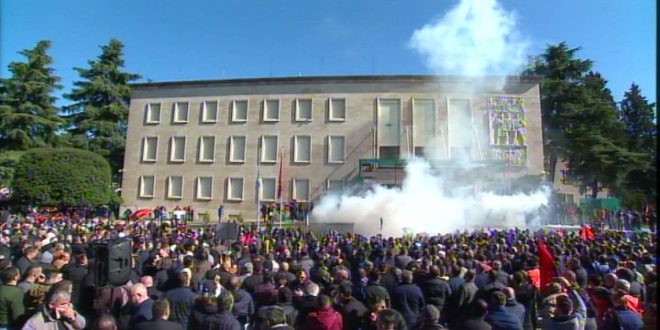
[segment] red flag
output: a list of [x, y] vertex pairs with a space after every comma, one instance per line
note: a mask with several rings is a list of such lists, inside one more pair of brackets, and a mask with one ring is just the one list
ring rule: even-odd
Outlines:
[[586, 226], [583, 226], [579, 233], [579, 237], [585, 240], [592, 240], [595, 238], [595, 234], [589, 225], [584, 225]]
[[284, 170], [283, 166], [284, 160], [283, 154], [284, 152], [284, 148], [282, 147], [280, 151], [279, 158], [279, 163], [280, 161], [279, 168], [278, 182], [277, 193], [277, 198], [280, 199], [282, 198], [282, 192], [284, 188], [284, 180], [283, 178], [284, 174]]
[[539, 239], [537, 242], [539, 257], [540, 283], [541, 291], [544, 291], [546, 288], [552, 281], [555, 276], [557, 276], [557, 271], [555, 265], [555, 259], [552, 253], [543, 240]]

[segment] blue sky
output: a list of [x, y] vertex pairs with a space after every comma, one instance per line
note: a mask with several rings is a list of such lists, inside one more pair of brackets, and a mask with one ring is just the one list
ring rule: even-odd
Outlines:
[[[79, 79], [72, 67], [87, 67], [87, 61], [96, 57], [101, 52], [99, 47], [115, 36], [125, 44], [126, 69], [153, 81], [168, 81], [283, 76], [399, 74], [431, 74], [419, 53], [407, 46], [413, 32], [446, 12], [457, 4], [458, 0], [369, 0], [314, 0], [288, 1], [258, 0], [188, 1], [162, 0], [7, 0], [0, 3], [0, 76], [8, 77], [7, 63], [22, 59], [17, 51], [33, 47], [38, 40], [47, 39], [54, 43], [50, 53], [54, 58], [55, 73], [62, 78], [63, 92], [68, 92], [73, 81]], [[595, 69], [605, 76], [616, 100], [620, 100], [632, 82], [638, 83], [649, 100], [656, 101], [656, 5], [654, 0], [501, 0], [504, 10], [516, 12], [518, 31], [530, 44], [529, 54], [540, 54], [546, 45], [566, 41], [570, 47], [582, 47], [578, 57], [595, 60]], [[60, 100], [58, 104], [66, 104], [67, 100]]]

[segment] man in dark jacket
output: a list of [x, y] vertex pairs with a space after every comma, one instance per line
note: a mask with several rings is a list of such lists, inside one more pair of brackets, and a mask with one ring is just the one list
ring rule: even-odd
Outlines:
[[617, 294], [612, 298], [614, 307], [606, 312], [602, 328], [606, 330], [623, 329], [632, 329], [636, 330], [644, 328], [644, 323], [641, 317], [636, 313], [626, 308], [627, 300], [624, 294]]
[[217, 313], [206, 318], [202, 323], [201, 329], [212, 329], [235, 330], [241, 330], [241, 325], [232, 314], [230, 310], [233, 303], [231, 294], [226, 291], [217, 298], [217, 305], [218, 311]]
[[24, 315], [23, 315], [25, 311], [23, 303], [24, 294], [22, 290], [16, 286], [19, 278], [19, 272], [17, 268], [13, 267], [0, 272], [0, 278], [3, 284], [0, 287], [0, 327], [5, 328], [13, 328], [18, 326]]
[[422, 311], [421, 316], [421, 323], [419, 329], [422, 330], [441, 330], [445, 329], [440, 323], [440, 312], [435, 306], [431, 305], [426, 305]]
[[520, 320], [521, 324], [524, 324], [526, 315], [526, 311], [524, 306], [516, 301], [514, 289], [510, 287], [507, 287], [501, 291], [505, 294], [507, 301], [506, 299], [505, 309], [509, 312], [513, 314]]
[[152, 313], [153, 305], [153, 301], [149, 298], [146, 287], [143, 284], [139, 283], [134, 285], [130, 289], [130, 301], [132, 305], [130, 316], [129, 328], [132, 329], [136, 327], [140, 323], [152, 320], [153, 316]]
[[420, 288], [413, 284], [412, 283], [413, 275], [411, 271], [403, 269], [401, 277], [401, 282], [394, 291], [393, 302], [393, 308], [401, 314], [406, 322], [408, 328], [414, 328], [419, 321], [421, 310], [424, 306], [424, 296]]
[[62, 274], [64, 279], [72, 282], [71, 302], [76, 306], [80, 306], [80, 299], [81, 285], [88, 272], [87, 265], [88, 263], [87, 256], [85, 253], [81, 253], [74, 256], [74, 261], [62, 267]]
[[459, 326], [455, 327], [455, 329], [472, 330], [490, 330], [492, 329], [491, 325], [484, 320], [487, 310], [487, 304], [482, 300], [478, 299], [470, 303], [467, 307], [463, 318], [458, 322]]
[[522, 323], [515, 315], [507, 311], [505, 307], [506, 301], [507, 300], [505, 294], [500, 291], [496, 291], [491, 294], [490, 300], [491, 304], [488, 315], [485, 317], [485, 321], [491, 325], [494, 330], [522, 330]]
[[383, 299], [386, 303], [386, 307], [390, 307], [391, 303], [390, 296], [385, 288], [380, 283], [380, 272], [374, 269], [368, 275], [369, 279], [369, 283], [364, 290], [365, 300], [366, 305], [369, 306], [373, 304], [376, 300]]
[[426, 304], [434, 305], [439, 311], [442, 311], [445, 304], [451, 294], [451, 289], [448, 283], [442, 277], [442, 272], [440, 268], [434, 265], [430, 269], [430, 273], [428, 279], [421, 283], [421, 288], [424, 295]]
[[38, 248], [31, 246], [25, 248], [23, 252], [23, 256], [19, 258], [16, 262], [16, 266], [18, 269], [21, 277], [23, 277], [31, 265], [35, 263], [38, 252]]
[[167, 300], [163, 299], [164, 300], [158, 300], [153, 303], [152, 311], [153, 321], [143, 322], [137, 325], [134, 329], [137, 330], [184, 330], [184, 328], [178, 323], [166, 320], [170, 317], [170, 308], [169, 304]]
[[352, 289], [349, 282], [345, 282], [338, 285], [339, 303], [335, 305], [335, 309], [342, 315], [343, 325], [343, 330], [359, 329], [364, 315], [368, 312], [367, 308], [359, 301], [352, 296]]
[[174, 321], [180, 324], [186, 329], [188, 325], [188, 319], [195, 301], [195, 295], [189, 286], [190, 284], [190, 276], [188, 272], [182, 271], [180, 274], [175, 288], [171, 289], [166, 292], [166, 297], [172, 308], [172, 317]]

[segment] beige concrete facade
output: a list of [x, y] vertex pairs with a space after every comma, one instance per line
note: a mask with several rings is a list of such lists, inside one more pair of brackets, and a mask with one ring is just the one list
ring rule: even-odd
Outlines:
[[[378, 140], [379, 109], [385, 100], [399, 100], [399, 158], [405, 158], [419, 142], [414, 141], [410, 133], [416, 124], [412, 116], [414, 100], [433, 100], [435, 122], [432, 129], [439, 135], [447, 135], [450, 100], [469, 100], [474, 130], [473, 156], [479, 160], [491, 160], [488, 102], [491, 98], [512, 97], [524, 100], [526, 126], [525, 130], [526, 162], [521, 166], [506, 167], [511, 176], [540, 175], [543, 170], [539, 78], [529, 77], [488, 78], [479, 80], [480, 92], [474, 92], [476, 81], [457, 77], [413, 76], [351, 76], [335, 77], [271, 78], [137, 84], [133, 86], [130, 108], [126, 150], [122, 181], [122, 211], [127, 208], [134, 210], [164, 205], [170, 210], [176, 206], [192, 206], [196, 212], [208, 212], [216, 220], [216, 209], [223, 204], [227, 216], [240, 215], [248, 221], [256, 218], [257, 189], [255, 185], [257, 174], [263, 179], [278, 180], [279, 162], [258, 162], [261, 136], [278, 136], [278, 151], [284, 151], [283, 200], [294, 199], [294, 180], [309, 180], [309, 200], [316, 200], [326, 192], [329, 180], [351, 181], [357, 174], [359, 160], [378, 157], [380, 144]], [[293, 153], [295, 136], [309, 137], [311, 144], [310, 161], [305, 163], [294, 162]], [[329, 136], [344, 137], [345, 147], [343, 162], [329, 163]], [[245, 160], [238, 162], [230, 161], [230, 139], [245, 136]], [[213, 162], [200, 162], [200, 138], [204, 136], [214, 138]], [[171, 161], [171, 140], [173, 136], [185, 137], [185, 158], [181, 161]], [[296, 120], [296, 104], [299, 99], [312, 101], [312, 118], [308, 121]], [[263, 121], [266, 100], [279, 100], [279, 121]], [[197, 177], [212, 177], [212, 196], [208, 199], [199, 199]], [[331, 100], [345, 100], [345, 120], [332, 120], [330, 114]], [[242, 198], [230, 201], [228, 187], [229, 178], [242, 178]], [[181, 198], [168, 198], [169, 179], [181, 176], [183, 184]], [[146, 161], [143, 139], [158, 137], [155, 161]], [[247, 121], [233, 121], [233, 103], [247, 100]], [[205, 102], [217, 102], [217, 121], [204, 122], [202, 117]], [[156, 122], [148, 123], [150, 104], [160, 104], [160, 119]], [[187, 121], [177, 122], [174, 117], [175, 107], [185, 108], [187, 103]], [[154, 180], [153, 188], [143, 189], [142, 184], [149, 184], [152, 176]], [[493, 87], [505, 79], [504, 88]]]

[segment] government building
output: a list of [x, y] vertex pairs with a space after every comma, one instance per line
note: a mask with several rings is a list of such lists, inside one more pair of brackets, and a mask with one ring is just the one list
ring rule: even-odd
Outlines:
[[164, 206], [169, 210], [191, 206], [197, 216], [207, 214], [211, 220], [217, 220], [217, 210], [222, 205], [226, 217], [251, 221], [256, 219], [259, 207], [265, 203], [294, 202], [304, 205], [316, 201], [325, 194], [375, 182], [389, 186], [400, 186], [405, 176], [405, 161], [416, 155], [430, 159], [438, 173], [467, 162], [477, 169], [470, 174], [480, 180], [474, 189], [488, 189], [507, 193], [507, 182], [525, 176], [541, 176], [544, 168], [539, 87], [540, 77], [485, 77], [477, 80], [454, 76], [350, 76], [294, 77], [148, 83], [132, 85], [125, 159], [122, 171], [122, 211]]

